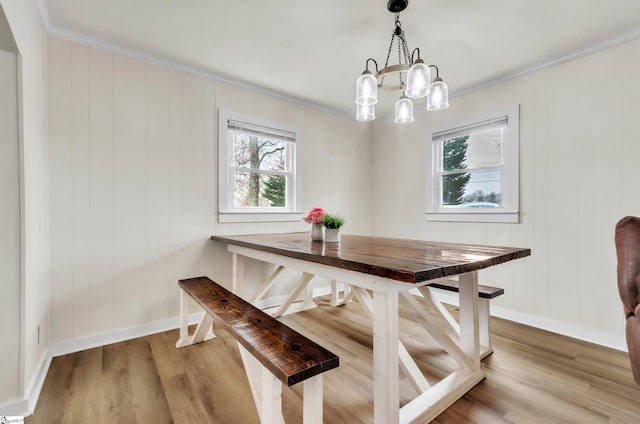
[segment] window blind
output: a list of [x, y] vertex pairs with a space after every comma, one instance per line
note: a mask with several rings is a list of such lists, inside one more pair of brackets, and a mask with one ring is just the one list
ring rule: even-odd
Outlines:
[[433, 134], [432, 139], [433, 142], [438, 142], [455, 138], [479, 132], [501, 127], [506, 127], [508, 123], [508, 117], [506, 116], [496, 118], [481, 122], [449, 129], [445, 131]]
[[279, 129], [252, 124], [228, 119], [228, 126], [229, 130], [233, 130], [235, 132], [239, 132], [254, 136], [265, 138], [276, 139], [287, 142], [296, 142], [296, 133]]

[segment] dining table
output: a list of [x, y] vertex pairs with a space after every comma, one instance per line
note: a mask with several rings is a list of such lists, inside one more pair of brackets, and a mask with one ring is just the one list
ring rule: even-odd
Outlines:
[[[389, 424], [431, 421], [486, 377], [481, 362], [478, 301], [478, 275], [480, 270], [529, 256], [532, 250], [526, 248], [343, 234], [338, 243], [311, 240], [309, 232], [239, 235], [212, 235], [211, 240], [225, 244], [232, 257], [232, 291], [254, 304], [259, 303], [278, 282], [285, 269], [296, 270], [298, 281], [286, 283], [287, 293], [270, 313], [276, 317], [315, 306], [311, 284], [315, 276], [331, 280], [331, 287], [335, 291], [337, 281], [345, 285], [343, 301], [354, 299], [361, 303], [371, 322], [373, 338], [373, 414], [375, 424]], [[399, 302], [401, 298], [414, 310], [412, 315], [455, 362], [454, 371], [435, 382], [433, 375], [427, 378], [400, 339], [399, 316]], [[440, 280], [457, 278], [459, 286], [459, 316], [455, 319], [429, 285]], [[273, 264], [273, 271], [262, 281], [248, 283], [244, 278], [246, 258]], [[400, 401], [400, 369], [414, 388], [415, 397], [401, 406]]]

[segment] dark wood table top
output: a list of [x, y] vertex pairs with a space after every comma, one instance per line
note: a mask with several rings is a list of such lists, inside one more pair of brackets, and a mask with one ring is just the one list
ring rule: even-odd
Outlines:
[[341, 234], [341, 243], [324, 243], [320, 241], [312, 241], [308, 232], [298, 233], [264, 234], [232, 236], [212, 236], [211, 240], [332, 266], [409, 283], [416, 283], [478, 270], [531, 255], [530, 249], [526, 248], [491, 246], [376, 237]]

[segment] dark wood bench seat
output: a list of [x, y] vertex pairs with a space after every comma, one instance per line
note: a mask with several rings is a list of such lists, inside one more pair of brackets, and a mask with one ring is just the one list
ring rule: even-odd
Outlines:
[[[175, 346], [182, 347], [204, 341], [206, 333], [214, 322], [229, 332], [237, 340], [260, 418], [262, 423], [282, 423], [281, 402], [281, 386], [277, 380], [288, 387], [304, 381], [303, 418], [304, 423], [322, 423], [322, 373], [338, 367], [340, 361], [337, 356], [221, 286], [207, 277], [198, 277], [178, 281], [182, 290], [181, 337]], [[186, 295], [190, 296], [205, 312], [201, 321], [193, 336], [188, 336]]]
[[214, 316], [220, 324], [224, 328], [284, 384], [291, 386], [313, 376], [337, 367], [340, 359], [334, 354], [234, 294], [206, 277], [199, 277], [180, 281], [179, 286], [208, 313]]
[[[503, 288], [482, 285], [478, 285], [478, 297], [486, 299], [492, 299], [501, 295], [505, 293]], [[459, 292], [459, 281], [451, 279], [446, 279], [442, 280], [438, 280], [427, 285], [431, 287], [453, 292]]]

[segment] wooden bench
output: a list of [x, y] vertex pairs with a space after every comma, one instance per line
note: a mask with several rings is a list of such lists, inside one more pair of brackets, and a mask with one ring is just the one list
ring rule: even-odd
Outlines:
[[[339, 366], [339, 358], [335, 355], [206, 277], [198, 277], [179, 281], [181, 289], [181, 319], [180, 340], [176, 343], [176, 347], [184, 347], [214, 337], [211, 328], [214, 320], [230, 333], [237, 341], [259, 415], [262, 423], [282, 424], [282, 384], [291, 386], [304, 381], [303, 408], [303, 420], [305, 424], [322, 423], [322, 373]], [[193, 336], [188, 334], [187, 295], [197, 302], [205, 312]]]
[[[505, 293], [503, 288], [482, 285], [478, 285], [478, 292], [479, 300], [478, 304], [480, 341], [481, 349], [481, 358], [484, 358], [493, 352], [490, 336], [491, 335], [490, 326], [490, 300]], [[452, 292], [459, 292], [459, 281], [452, 279], [443, 279], [432, 282], [426, 286]]]

